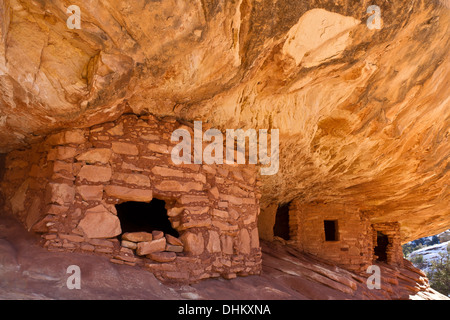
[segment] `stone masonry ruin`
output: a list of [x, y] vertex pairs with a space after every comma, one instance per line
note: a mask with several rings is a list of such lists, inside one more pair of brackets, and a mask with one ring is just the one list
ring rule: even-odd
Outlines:
[[399, 267], [403, 264], [399, 223], [371, 223], [365, 212], [348, 204], [293, 201], [283, 204], [274, 204], [260, 211], [260, 182], [256, 165], [240, 164], [173, 164], [171, 157], [172, 146], [171, 133], [181, 128], [193, 133], [193, 124], [183, 124], [173, 119], [161, 119], [151, 116], [124, 115], [117, 120], [85, 129], [73, 129], [56, 133], [28, 149], [12, 151], [5, 159], [2, 187], [6, 209], [14, 213], [28, 229], [42, 234], [42, 243], [48, 250], [92, 252], [108, 256], [113, 263], [144, 266], [161, 279], [180, 281], [194, 281], [211, 277], [233, 278], [239, 275], [259, 274], [261, 270], [261, 252], [259, 237], [266, 240], [281, 239], [305, 252], [353, 271], [364, 272], [372, 263], [385, 263]]
[[[262, 239], [271, 240], [277, 237], [284, 239], [288, 243], [297, 247], [302, 251], [356, 272], [365, 272], [370, 265], [381, 262], [396, 266], [403, 266], [403, 256], [401, 247], [400, 228], [399, 223], [371, 223], [366, 214], [358, 208], [347, 204], [327, 203], [304, 203], [295, 199], [289, 203], [279, 206], [270, 206], [260, 213], [258, 225]], [[285, 227], [280, 227], [280, 221], [288, 219], [288, 235], [282, 236], [277, 232]]]
[[[259, 181], [255, 165], [225, 164], [221, 165], [193, 164], [172, 164], [170, 151], [175, 144], [171, 139], [171, 133], [181, 127], [192, 133], [192, 127], [172, 119], [160, 120], [152, 116], [123, 115], [118, 120], [84, 129], [72, 129], [54, 134], [27, 149], [13, 151], [6, 156], [4, 177], [1, 188], [5, 198], [5, 207], [18, 217], [28, 229], [41, 234], [43, 246], [53, 251], [73, 251], [90, 252], [108, 256], [113, 263], [142, 266], [148, 269], [161, 279], [181, 281], [194, 281], [211, 277], [233, 278], [239, 275], [259, 274], [261, 270], [261, 254], [257, 225], [260, 194], [258, 190]], [[141, 229], [133, 226], [142, 225]]]

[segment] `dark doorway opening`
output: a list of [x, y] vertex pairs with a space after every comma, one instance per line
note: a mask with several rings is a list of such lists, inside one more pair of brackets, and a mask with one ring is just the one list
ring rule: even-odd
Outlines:
[[281, 205], [280, 205], [277, 210], [275, 221], [275, 223], [273, 229], [274, 236], [277, 236], [282, 238], [285, 240], [290, 240], [289, 231], [289, 203]]
[[[0, 153], [0, 181], [2, 181], [6, 170], [5, 166], [6, 160], [6, 154], [2, 153]], [[5, 201], [4, 197], [0, 191], [0, 207], [3, 207]]]
[[387, 248], [389, 244], [389, 240], [388, 236], [380, 232], [377, 232], [377, 244], [374, 249], [374, 253], [377, 257], [377, 261], [383, 262], [387, 262]]
[[339, 240], [338, 231], [338, 225], [337, 220], [324, 220], [325, 242], [326, 241], [337, 241]]
[[173, 228], [168, 218], [167, 211], [165, 208], [165, 201], [157, 199], [153, 199], [150, 203], [142, 202], [126, 202], [116, 205], [117, 214], [121, 224], [122, 231], [123, 233], [130, 232], [148, 232], [150, 233], [155, 230], [163, 231], [165, 234], [169, 234], [176, 237], [179, 237], [179, 233]]
[[6, 160], [6, 155], [8, 154], [4, 154], [0, 153], [0, 182], [3, 178], [4, 174], [6, 170], [5, 166]]

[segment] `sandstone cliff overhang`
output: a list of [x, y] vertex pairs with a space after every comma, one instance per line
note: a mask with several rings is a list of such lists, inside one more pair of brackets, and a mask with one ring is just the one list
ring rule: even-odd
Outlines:
[[136, 1], [130, 2], [111, 0], [87, 4], [74, 1], [81, 9], [81, 29], [68, 29], [66, 3], [61, 1], [1, 0], [0, 5], [0, 151], [5, 152], [26, 147], [59, 130], [73, 127], [84, 128], [114, 120], [126, 112], [176, 117], [187, 121], [202, 120], [221, 130], [231, 128], [280, 129], [280, 169], [277, 175], [262, 178], [261, 208], [294, 200], [303, 202], [348, 203], [366, 212], [372, 223], [400, 222], [403, 242], [448, 229], [450, 222], [449, 162], [450, 146], [449, 70], [450, 62], [449, 12], [448, 1], [391, 1], [380, 4], [382, 29], [369, 29], [366, 23], [369, 16], [362, 3], [348, 0], [307, 2], [291, 1]]

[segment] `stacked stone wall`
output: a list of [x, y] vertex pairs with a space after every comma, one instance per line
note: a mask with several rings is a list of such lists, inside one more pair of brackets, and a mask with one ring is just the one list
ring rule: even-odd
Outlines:
[[[298, 201], [293, 201], [290, 205], [290, 240], [303, 251], [351, 270], [358, 271], [364, 271], [371, 264], [373, 259], [372, 236], [372, 231], [369, 220], [356, 208], [343, 204], [310, 203], [306, 204]], [[336, 221], [337, 231], [337, 241], [326, 241], [324, 225], [324, 220], [329, 220]]]
[[[6, 157], [5, 170], [2, 188], [7, 209], [11, 211], [30, 229], [42, 234], [43, 245], [52, 251], [74, 251], [91, 252], [109, 256], [112, 262], [146, 267], [160, 278], [184, 281], [193, 281], [210, 277], [232, 278], [238, 275], [258, 274], [261, 269], [261, 256], [257, 225], [260, 194], [258, 190], [259, 183], [255, 165], [221, 164], [174, 164], [171, 159], [171, 151], [176, 142], [171, 142], [171, 133], [180, 127], [193, 133], [192, 127], [172, 119], [161, 120], [151, 116], [141, 117], [126, 115], [116, 121], [95, 126], [88, 129], [74, 129], [57, 133], [31, 148], [12, 152]], [[148, 246], [160, 247], [160, 253], [153, 252], [143, 255], [131, 246], [123, 246], [121, 235], [122, 231], [115, 205], [128, 201], [149, 202], [155, 198], [165, 201], [168, 218], [173, 228], [179, 232], [182, 250], [168, 250], [168, 238], [165, 248], [149, 243], [161, 239], [150, 239]]]

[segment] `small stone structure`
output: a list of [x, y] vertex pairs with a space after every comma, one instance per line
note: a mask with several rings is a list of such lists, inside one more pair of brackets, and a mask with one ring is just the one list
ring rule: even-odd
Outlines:
[[[376, 262], [384, 262], [391, 265], [402, 266], [403, 258], [400, 239], [400, 228], [398, 223], [388, 223], [372, 224], [366, 214], [359, 209], [345, 204], [327, 203], [305, 203], [295, 200], [288, 204], [288, 230], [284, 236], [288, 243], [297, 246], [303, 251], [325, 260], [329, 261], [353, 271], [362, 272], [366, 271], [368, 266]], [[272, 206], [261, 213], [259, 223], [260, 233], [264, 239], [270, 239], [274, 236], [283, 236], [271, 233], [276, 220], [277, 206]]]
[[[181, 281], [194, 281], [210, 277], [232, 278], [238, 275], [260, 274], [261, 268], [261, 255], [257, 225], [260, 195], [258, 189], [259, 182], [255, 165], [174, 164], [171, 159], [171, 149], [177, 142], [170, 141], [172, 132], [181, 127], [193, 133], [190, 124], [182, 124], [173, 119], [161, 120], [151, 116], [124, 115], [116, 121], [94, 126], [87, 129], [74, 129], [60, 132], [50, 136], [44, 141], [25, 150], [12, 151], [6, 158], [5, 170], [1, 187], [7, 209], [19, 217], [28, 229], [42, 234], [43, 245], [50, 250], [92, 252], [109, 256], [112, 262], [146, 267], [159, 278]], [[140, 234], [123, 234], [116, 205], [127, 202], [149, 202], [153, 199], [164, 200], [168, 218], [172, 227], [179, 233], [179, 239], [155, 230]], [[150, 220], [153, 212], [148, 212]]]
[[392, 265], [403, 266], [404, 259], [401, 244], [400, 231], [400, 227], [399, 223], [392, 222], [394, 223], [379, 223], [371, 225], [372, 229], [372, 246], [374, 249], [374, 258], [379, 259], [379, 261], [381, 257], [377, 256], [377, 247], [381, 246], [380, 240], [381, 236], [386, 238], [386, 246], [381, 248], [380, 249], [385, 256], [385, 258], [380, 260]]

